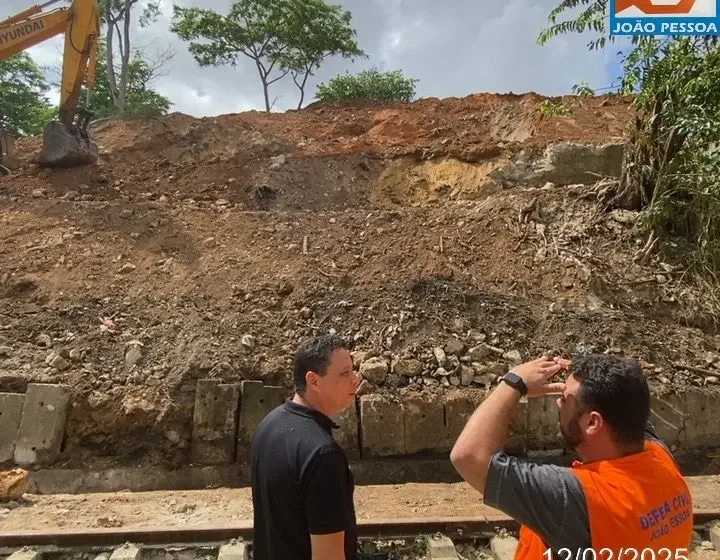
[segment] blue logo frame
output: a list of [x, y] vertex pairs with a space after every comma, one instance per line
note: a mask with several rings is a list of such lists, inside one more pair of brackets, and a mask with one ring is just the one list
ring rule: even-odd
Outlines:
[[[718, 13], [718, 4], [720, 0], [677, 0], [672, 4], [667, 0], [609, 0], [610, 22], [610, 35], [618, 36], [622, 35], [657, 36], [677, 35], [694, 36], [717, 35], [720, 28], [720, 17]], [[619, 7], [622, 14], [617, 14]]]

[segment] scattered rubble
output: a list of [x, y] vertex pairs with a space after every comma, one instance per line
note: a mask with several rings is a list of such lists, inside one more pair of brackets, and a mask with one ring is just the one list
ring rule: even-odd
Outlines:
[[0, 471], [0, 502], [15, 501], [22, 498], [27, 491], [29, 483], [29, 472], [21, 468], [16, 468], [8, 471]]

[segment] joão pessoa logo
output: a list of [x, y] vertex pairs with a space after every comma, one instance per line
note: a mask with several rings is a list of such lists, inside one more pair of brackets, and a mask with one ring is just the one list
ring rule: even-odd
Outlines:
[[720, 26], [717, 5], [720, 0], [610, 0], [610, 35], [716, 35]]

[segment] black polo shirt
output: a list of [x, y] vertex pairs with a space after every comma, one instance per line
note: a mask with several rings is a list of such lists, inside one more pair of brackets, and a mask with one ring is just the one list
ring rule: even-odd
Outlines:
[[345, 555], [347, 560], [357, 560], [357, 530], [353, 498], [354, 492], [354, 480], [345, 453], [333, 438], [332, 429], [338, 427], [331, 419], [319, 412], [289, 400], [268, 414], [259, 424], [254, 435], [251, 452], [254, 517], [253, 560], [312, 560], [310, 534], [326, 534], [345, 531]]

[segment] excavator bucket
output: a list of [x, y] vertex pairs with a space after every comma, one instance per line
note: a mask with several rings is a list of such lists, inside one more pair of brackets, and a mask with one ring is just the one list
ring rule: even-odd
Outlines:
[[7, 175], [16, 167], [17, 163], [15, 151], [15, 145], [13, 137], [3, 129], [0, 127], [0, 175]]
[[44, 128], [43, 147], [40, 159], [40, 165], [51, 167], [66, 167], [93, 164], [98, 160], [98, 147], [85, 131], [75, 126], [67, 126], [59, 121], [51, 121]]

